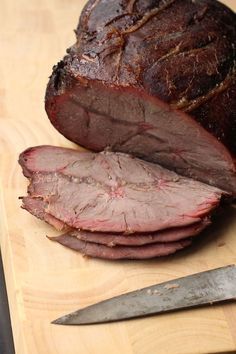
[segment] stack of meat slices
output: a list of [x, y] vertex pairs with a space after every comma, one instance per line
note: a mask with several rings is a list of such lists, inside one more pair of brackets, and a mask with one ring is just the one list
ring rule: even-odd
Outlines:
[[49, 146], [40, 146], [28, 149], [20, 155], [19, 162], [22, 167], [24, 175], [29, 179], [28, 196], [23, 197], [23, 208], [27, 210], [32, 214], [54, 226], [58, 230], [64, 230], [64, 234], [52, 239], [65, 246], [89, 256], [107, 259], [145, 259], [172, 254], [190, 245], [193, 237], [197, 235], [209, 225], [212, 212], [218, 207], [222, 198], [227, 194], [219, 189], [191, 179], [183, 177], [158, 165], [143, 161], [126, 154], [110, 152], [95, 153], [89, 152], [79, 152], [74, 150]]

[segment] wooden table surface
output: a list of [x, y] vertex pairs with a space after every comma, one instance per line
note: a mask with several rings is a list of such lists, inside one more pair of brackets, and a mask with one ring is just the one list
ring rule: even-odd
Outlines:
[[[9, 299], [16, 354], [157, 354], [187, 354], [223, 352], [230, 351], [236, 353], [236, 304], [205, 308], [125, 322], [97, 326], [73, 327], [52, 326], [49, 322], [61, 315], [106, 298], [156, 283], [236, 262], [236, 210], [232, 208], [219, 218], [215, 226], [204, 235], [194, 247], [173, 257], [143, 262], [126, 261], [122, 262], [111, 262], [84, 258], [80, 255], [48, 240], [44, 235], [57, 235], [54, 230], [21, 209], [18, 197], [26, 193], [27, 182], [23, 177], [17, 162], [18, 154], [27, 147], [42, 144], [50, 144], [62, 146], [74, 146], [52, 128], [46, 116], [43, 103], [46, 84], [53, 65], [64, 55], [65, 51], [75, 40], [72, 30], [76, 27], [79, 15], [85, 0], [30, 0], [1, 0], [0, 9], [1, 36], [0, 73], [0, 146], [1, 197], [0, 208], [1, 226], [0, 239]], [[223, 1], [236, 9], [236, 0]]]

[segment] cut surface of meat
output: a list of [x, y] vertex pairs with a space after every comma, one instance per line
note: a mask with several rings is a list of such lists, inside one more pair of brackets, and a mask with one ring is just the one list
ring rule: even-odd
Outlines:
[[126, 235], [121, 234], [99, 233], [80, 230], [73, 230], [66, 233], [59, 238], [62, 239], [67, 236], [76, 238], [82, 241], [95, 243], [104, 245], [109, 247], [122, 246], [142, 246], [147, 244], [160, 243], [166, 243], [179, 241], [191, 237], [193, 237], [201, 233], [205, 228], [211, 224], [209, 220], [206, 219], [201, 222], [188, 226], [180, 228], [174, 228], [162, 231], [155, 233], [138, 234]]
[[119, 246], [113, 247], [109, 247], [99, 244], [82, 241], [74, 237], [61, 235], [63, 236], [50, 238], [50, 240], [55, 241], [70, 249], [81, 252], [83, 255], [97, 258], [106, 259], [116, 260], [129, 259], [149, 259], [157, 257], [165, 256], [173, 254], [177, 251], [187, 247], [191, 245], [191, 240], [184, 240], [179, 242], [167, 243], [161, 243], [137, 247]]
[[[66, 137], [70, 136], [71, 140], [85, 147], [95, 151], [101, 151], [107, 148], [111, 150], [132, 154], [138, 157], [161, 165], [180, 174], [190, 177], [232, 192], [236, 195], [236, 172], [234, 160], [225, 147], [197, 123], [179, 111], [174, 111], [162, 103], [156, 98], [152, 98], [143, 93], [139, 93], [126, 88], [113, 88], [109, 89], [103, 84], [94, 82], [84, 87], [78, 84], [72, 93], [72, 102], [69, 96], [66, 104], [59, 102], [57, 106], [60, 123], [59, 129]], [[78, 123], [70, 111], [77, 111]], [[79, 97], [79, 104], [74, 104], [75, 97]], [[68, 131], [68, 135], [62, 132]]]
[[[66, 166], [63, 161], [71, 151], [67, 149], [46, 146], [32, 148], [21, 154], [20, 161], [23, 169], [30, 178], [29, 195], [33, 198], [40, 198], [47, 203], [46, 212], [73, 228], [101, 232], [134, 233], [153, 232], [168, 228], [186, 226], [200, 221], [218, 206], [224, 192], [216, 188], [191, 179], [182, 177], [157, 165], [149, 163], [125, 154], [108, 152], [98, 153], [86, 153], [74, 152], [74, 158]], [[48, 161], [49, 157], [54, 161], [53, 169]]]
[[40, 198], [23, 197], [22, 199], [23, 205], [22, 203], [22, 208], [26, 210], [38, 218], [45, 221], [59, 231], [66, 230], [70, 229], [69, 228], [66, 224], [61, 221], [48, 213], [45, 210], [47, 206], [47, 203]]
[[134, 234], [131, 235], [127, 234], [117, 234], [94, 232], [88, 232], [90, 231], [72, 229], [67, 225], [46, 212], [47, 207], [47, 203], [39, 198], [33, 198], [28, 196], [21, 199], [23, 203], [22, 208], [26, 210], [38, 218], [45, 221], [54, 227], [59, 231], [65, 230], [67, 232], [63, 236], [68, 236], [75, 237], [83, 241], [101, 244], [112, 247], [117, 245], [136, 246], [161, 242], [173, 242], [195, 236], [202, 232], [207, 227], [212, 223], [207, 217], [201, 221], [189, 226], [169, 229], [154, 233]]
[[38, 146], [29, 148], [22, 152], [19, 157], [19, 164], [21, 165], [24, 175], [29, 178], [33, 173], [44, 172], [59, 172], [65, 168], [69, 165], [75, 163], [79, 156], [80, 160], [86, 159], [90, 156], [91, 152], [83, 152], [72, 149], [66, 148], [57, 147], [48, 145]]
[[173, 0], [145, 1], [110, 0], [108, 7], [105, 0], [98, 1], [90, 0], [82, 13], [77, 31], [77, 43], [69, 50], [68, 54], [54, 69], [47, 89], [46, 100], [46, 110], [53, 125], [67, 138], [78, 144], [95, 151], [101, 151], [108, 148], [114, 151], [125, 152], [161, 165], [178, 173], [204, 182], [232, 192], [236, 195], [236, 171], [235, 164], [236, 142], [236, 72], [235, 68], [236, 56], [236, 15], [219, 2], [210, 0], [194, 1], [189, 0], [179, 1]]

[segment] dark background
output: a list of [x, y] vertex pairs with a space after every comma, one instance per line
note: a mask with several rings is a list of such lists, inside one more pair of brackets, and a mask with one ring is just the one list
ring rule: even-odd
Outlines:
[[0, 354], [15, 354], [13, 342], [11, 325], [9, 313], [8, 303], [6, 290], [5, 283], [3, 268], [2, 264], [1, 253], [0, 254]]

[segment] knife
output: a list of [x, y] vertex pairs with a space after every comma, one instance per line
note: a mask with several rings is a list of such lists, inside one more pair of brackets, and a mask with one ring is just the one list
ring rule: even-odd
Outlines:
[[115, 297], [84, 308], [64, 316], [52, 322], [53, 324], [66, 325], [79, 325], [105, 323], [163, 313], [183, 309], [191, 308], [204, 305], [210, 305], [221, 302], [231, 300], [236, 300], [236, 265], [231, 265], [195, 274], [159, 284], [151, 286]]

